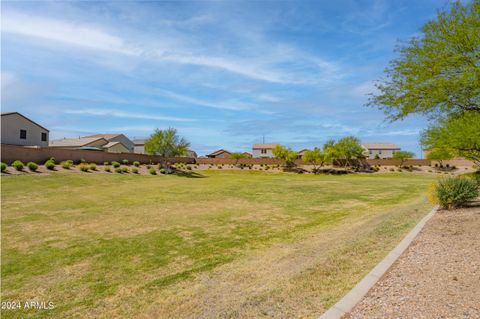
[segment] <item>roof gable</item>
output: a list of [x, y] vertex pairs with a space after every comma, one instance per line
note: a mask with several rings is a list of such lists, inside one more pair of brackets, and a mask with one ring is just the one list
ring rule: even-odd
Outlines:
[[14, 115], [18, 115], [26, 120], [43, 129], [49, 132], [49, 130], [42, 126], [18, 112], [4, 112], [0, 114], [3, 118], [3, 116]]

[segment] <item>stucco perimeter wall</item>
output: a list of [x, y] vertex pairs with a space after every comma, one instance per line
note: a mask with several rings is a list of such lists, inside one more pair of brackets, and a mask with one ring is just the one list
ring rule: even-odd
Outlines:
[[[401, 162], [400, 160], [386, 159], [368, 159], [367, 162], [369, 165], [373, 166], [377, 165], [382, 166], [399, 166]], [[406, 166], [412, 165], [413, 166], [429, 166], [431, 165], [431, 161], [426, 159], [410, 159], [404, 161], [403, 165]]]
[[[199, 164], [206, 164], [217, 165], [221, 164], [228, 165], [242, 164], [251, 165], [277, 165], [275, 164], [281, 165], [285, 162], [282, 160], [271, 158], [243, 158], [238, 160], [234, 159], [226, 158], [196, 158], [196, 162]], [[301, 161], [297, 161], [298, 166], [304, 163]]]
[[83, 150], [75, 150], [45, 147], [35, 148], [4, 144], [1, 144], [1, 161], [10, 164], [15, 160], [19, 160], [25, 163], [30, 161], [42, 164], [51, 157], [54, 157], [57, 162], [68, 160], [78, 161], [83, 159], [87, 162], [101, 164], [107, 161], [109, 162], [116, 161], [120, 162], [126, 158], [131, 163], [134, 161], [138, 161], [141, 163], [157, 163], [166, 161], [171, 163], [182, 162], [191, 164], [195, 163], [195, 158], [182, 157], [165, 159], [159, 156], [155, 156], [143, 154], [127, 153], [112, 153], [99, 151]]

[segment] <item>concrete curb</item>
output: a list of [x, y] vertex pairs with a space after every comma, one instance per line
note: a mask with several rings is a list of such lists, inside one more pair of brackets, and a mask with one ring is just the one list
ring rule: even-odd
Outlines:
[[318, 318], [321, 319], [339, 319], [352, 310], [362, 299], [368, 292], [387, 271], [392, 265], [408, 247], [414, 239], [423, 228], [427, 221], [432, 218], [438, 209], [437, 205], [415, 226], [393, 250], [378, 264], [373, 268], [371, 272], [364, 277], [353, 289], [327, 311]]

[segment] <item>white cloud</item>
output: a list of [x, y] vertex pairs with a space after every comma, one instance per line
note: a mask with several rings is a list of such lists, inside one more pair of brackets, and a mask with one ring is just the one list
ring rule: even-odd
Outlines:
[[165, 116], [145, 114], [146, 113], [128, 112], [120, 111], [108, 109], [80, 109], [78, 110], [65, 110], [64, 113], [69, 114], [84, 115], [103, 116], [107, 116], [123, 118], [138, 119], [144, 119], [165, 121], [186, 122], [197, 121], [194, 119], [184, 118]]

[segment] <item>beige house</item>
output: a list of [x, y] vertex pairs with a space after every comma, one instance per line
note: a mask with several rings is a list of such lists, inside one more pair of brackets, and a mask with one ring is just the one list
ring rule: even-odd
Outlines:
[[254, 144], [252, 148], [252, 157], [255, 158], [273, 158], [274, 156], [272, 151], [278, 144]]
[[231, 154], [232, 153], [223, 149], [221, 149], [206, 155], [206, 157], [211, 158], [230, 158]]
[[102, 138], [106, 139], [109, 143], [110, 144], [103, 146], [107, 148], [109, 152], [134, 152], [135, 143], [132, 141], [127, 137], [123, 134], [95, 134], [97, 135], [86, 136], [86, 138]]
[[93, 150], [103, 151], [107, 152], [116, 153], [128, 153], [130, 152], [128, 148], [120, 142], [116, 141], [109, 142], [109, 141], [102, 137], [80, 137], [78, 138], [67, 138], [56, 140], [50, 141], [49, 146], [52, 147], [68, 149]]
[[29, 146], [47, 147], [49, 142], [49, 130], [40, 125], [21, 114], [17, 112], [7, 112], [5, 113], [1, 113], [1, 144], [7, 144]]
[[374, 158], [387, 159], [392, 158], [394, 153], [401, 150], [400, 149], [397, 145], [396, 145], [392, 143], [366, 143], [361, 146], [365, 149], [365, 155], [366, 155], [368, 159], [376, 159]]

